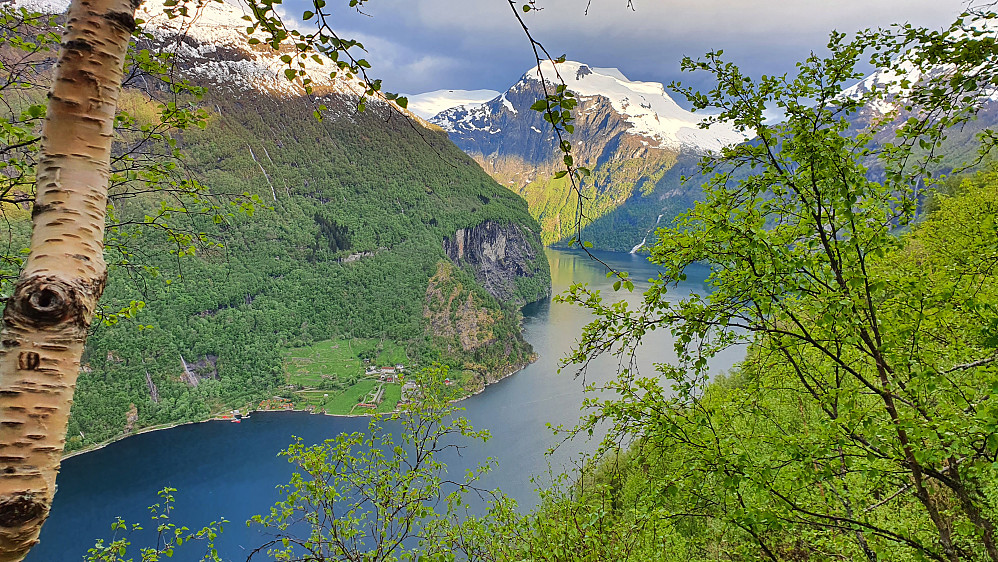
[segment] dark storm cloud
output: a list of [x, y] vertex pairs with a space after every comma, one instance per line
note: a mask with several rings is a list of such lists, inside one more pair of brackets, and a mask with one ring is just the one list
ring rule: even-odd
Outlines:
[[[586, 16], [587, 0], [540, 0], [543, 11], [523, 15], [533, 34], [552, 52], [599, 67], [617, 67], [631, 79], [666, 82], [679, 79], [696, 84], [697, 78], [680, 75], [679, 61], [683, 55], [698, 55], [712, 49], [723, 48], [729, 58], [753, 74], [787, 72], [793, 69], [793, 62], [823, 48], [830, 30], [851, 31], [899, 22], [939, 27], [953, 20], [964, 4], [957, 0], [693, 0], [633, 0], [634, 10], [627, 9], [625, 0], [593, 0]], [[362, 39], [375, 72], [390, 90], [415, 93], [439, 89], [505, 89], [533, 64], [533, 54], [506, 0], [369, 0], [364, 9], [366, 16], [345, 8], [337, 8], [337, 26], [345, 36]], [[295, 0], [287, 6], [300, 14], [305, 0]]]

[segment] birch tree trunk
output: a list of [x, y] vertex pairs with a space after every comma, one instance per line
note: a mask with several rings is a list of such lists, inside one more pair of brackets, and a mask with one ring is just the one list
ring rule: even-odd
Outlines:
[[35, 543], [50, 508], [67, 429], [68, 417], [87, 332], [108, 274], [102, 253], [113, 123], [121, 85], [123, 64], [135, 23], [134, 14], [141, 0], [73, 0], [43, 127], [42, 154], [38, 164], [30, 255], [4, 311], [0, 345], [0, 562], [21, 560]]

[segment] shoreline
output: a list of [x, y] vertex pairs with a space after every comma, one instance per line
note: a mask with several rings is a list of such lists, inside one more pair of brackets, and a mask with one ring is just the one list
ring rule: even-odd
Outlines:
[[[60, 462], [76, 456], [97, 451], [122, 440], [143, 434], [172, 429], [186, 425], [225, 421], [231, 423], [231, 419], [225, 419], [214, 416], [206, 419], [180, 422], [143, 427], [133, 432], [117, 436], [111, 439], [65, 454], [61, 457]], [[507, 373], [499, 377], [492, 382], [485, 382], [480, 389], [451, 402], [455, 404], [484, 392], [489, 387], [515, 374], [535, 362], [537, 358], [536, 354], [531, 361], [514, 368]], [[373, 417], [376, 413], [352, 414], [335, 414], [315, 412], [299, 409], [281, 409], [279, 410], [252, 410], [246, 415], [271, 412], [294, 412], [333, 417], [350, 418]]]
[[[187, 425], [216, 422], [232, 422], [232, 418], [211, 417], [203, 420], [189, 421], [145, 427], [134, 432], [118, 436], [107, 441], [65, 454], [60, 458], [63, 461], [72, 457], [96, 451], [123, 440], [143, 434], [172, 429]], [[279, 412], [292, 412], [335, 417], [347, 418], [370, 417], [375, 414], [336, 414], [322, 413], [299, 409], [280, 409], [278, 410], [252, 410], [248, 415], [260, 413]]]
[[477, 395], [484, 393], [489, 386], [496, 384], [521, 371], [535, 362], [540, 358], [538, 354], [534, 353], [530, 361], [527, 362], [518, 366], [514, 366], [509, 372], [497, 378], [491, 382], [486, 381], [480, 389], [452, 402], [453, 403], [457, 403]]

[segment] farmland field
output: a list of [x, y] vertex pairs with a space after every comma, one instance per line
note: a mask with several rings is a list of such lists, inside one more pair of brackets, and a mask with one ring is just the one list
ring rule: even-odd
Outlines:
[[335, 339], [315, 343], [311, 345], [290, 350], [285, 361], [285, 370], [288, 383], [296, 388], [296, 406], [334, 414], [358, 414], [390, 411], [395, 408], [401, 394], [399, 384], [385, 383], [381, 402], [377, 409], [355, 407], [358, 403], [367, 402], [381, 383], [377, 375], [365, 375], [365, 370], [369, 367], [393, 366], [400, 363], [409, 368], [404, 349], [393, 342], [373, 339]]

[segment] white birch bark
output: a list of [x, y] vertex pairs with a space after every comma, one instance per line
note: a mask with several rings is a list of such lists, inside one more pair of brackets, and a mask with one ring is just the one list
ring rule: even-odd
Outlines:
[[140, 0], [74, 0], [70, 9], [43, 130], [42, 153], [38, 166], [30, 255], [4, 311], [0, 343], [0, 562], [21, 561], [34, 544], [51, 505], [74, 391], [87, 332], [106, 279], [103, 243], [113, 124], [121, 85], [123, 64], [135, 24], [134, 15]]

